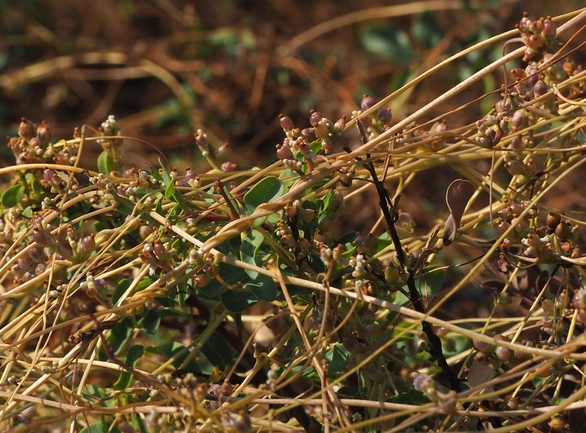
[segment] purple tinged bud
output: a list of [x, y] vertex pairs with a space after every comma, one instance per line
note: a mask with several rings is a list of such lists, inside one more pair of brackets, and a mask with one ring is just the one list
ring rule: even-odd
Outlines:
[[364, 94], [360, 106], [362, 112], [365, 112], [376, 104], [376, 100], [372, 97], [368, 96], [370, 95]]
[[522, 140], [520, 136], [516, 136], [511, 142], [511, 149], [515, 150], [519, 150], [523, 149]]
[[208, 150], [209, 143], [207, 139], [207, 135], [203, 133], [202, 129], [198, 129], [198, 130], [194, 136], [196, 144], [203, 150]]
[[286, 132], [291, 131], [294, 127], [292, 120], [288, 117], [281, 114], [279, 117], [280, 119], [280, 125], [282, 129]]
[[54, 237], [50, 232], [43, 228], [38, 228], [33, 231], [32, 237], [33, 241], [42, 246], [53, 246], [55, 243]]
[[532, 34], [526, 41], [526, 46], [531, 49], [536, 50], [541, 46], [543, 42], [543, 38], [539, 35], [535, 34]]
[[314, 134], [314, 129], [312, 128], [304, 128], [304, 129], [300, 131], [300, 135], [306, 138], [311, 139]]
[[433, 379], [429, 376], [425, 374], [419, 374], [413, 379], [413, 384], [415, 388], [421, 391], [425, 391], [429, 388], [433, 386]]
[[233, 172], [235, 169], [236, 171], [237, 166], [235, 163], [228, 161], [227, 161], [223, 163], [221, 167], [224, 172]]
[[81, 241], [81, 249], [86, 252], [93, 252], [96, 246], [96, 243], [94, 239], [94, 235], [93, 233], [88, 236], [84, 237]]
[[188, 167], [186, 171], [185, 180], [186, 182], [190, 182], [195, 180], [198, 178], [197, 173], [189, 168]]
[[40, 245], [37, 244], [32, 247], [29, 251], [29, 257], [35, 262], [40, 263], [45, 261], [47, 257], [45, 253], [44, 248]]
[[511, 75], [516, 79], [521, 79], [525, 77], [525, 71], [522, 69], [518, 67], [511, 69]]
[[289, 160], [293, 158], [292, 150], [288, 147], [290, 146], [282, 145], [277, 150], [277, 156], [281, 161], [285, 160]]
[[529, 32], [529, 26], [533, 24], [534, 19], [528, 16], [527, 12], [524, 12], [523, 16], [520, 21], [518, 25], [518, 28], [521, 33], [525, 33]]
[[544, 20], [543, 25], [543, 27], [542, 34], [546, 40], [546, 41], [551, 42], [555, 39], [556, 33], [557, 32], [555, 24], [552, 21], [550, 16], [549, 16]]
[[378, 114], [378, 118], [382, 121], [384, 125], [389, 126], [392, 120], [392, 114], [391, 110], [387, 109], [382, 109]]
[[516, 110], [512, 118], [513, 131], [517, 131], [520, 128], [524, 126], [526, 119], [526, 115], [524, 111], [525, 110]]
[[324, 117], [322, 113], [312, 110], [311, 111], [310, 120], [310, 124], [315, 127], [323, 118]]
[[549, 89], [547, 84], [542, 80], [541, 79], [536, 82], [533, 89], [534, 93], [534, 95], [537, 97], [541, 96], [547, 93]]
[[532, 62], [527, 65], [527, 66], [525, 70], [525, 73], [528, 78], [528, 81], [532, 83], [531, 84], [535, 85], [539, 78], [539, 75], [538, 66], [536, 62]]

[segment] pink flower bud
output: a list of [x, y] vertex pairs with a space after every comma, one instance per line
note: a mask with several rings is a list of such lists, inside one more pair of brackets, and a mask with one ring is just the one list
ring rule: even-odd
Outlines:
[[294, 128], [294, 124], [290, 118], [281, 114], [279, 117], [280, 119], [280, 126], [286, 133]]
[[310, 120], [310, 124], [315, 127], [320, 121], [324, 117], [322, 113], [312, 110], [311, 111]]

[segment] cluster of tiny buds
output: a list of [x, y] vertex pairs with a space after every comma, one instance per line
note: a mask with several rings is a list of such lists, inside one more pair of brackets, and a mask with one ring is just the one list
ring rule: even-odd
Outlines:
[[[115, 136], [122, 136], [121, 131], [119, 126], [114, 116], [110, 114], [107, 119], [101, 124], [100, 130], [104, 136], [112, 137]], [[104, 150], [113, 149], [115, 152], [117, 155], [122, 144], [123, 140], [118, 138], [113, 139], [111, 138], [104, 138], [97, 141], [99, 142]]]
[[237, 166], [236, 164], [230, 161], [224, 161], [228, 155], [228, 143], [225, 143], [214, 152], [212, 151], [212, 147], [209, 141], [206, 133], [204, 133], [202, 129], [198, 129], [194, 135], [195, 142], [204, 157], [215, 167], [218, 165], [216, 159], [223, 161], [220, 167], [222, 171], [228, 172], [232, 172], [236, 170]]
[[[36, 162], [48, 162], [53, 160], [54, 154], [54, 149], [52, 149], [51, 143], [53, 136], [52, 129], [48, 123], [43, 120], [41, 125], [37, 126], [31, 121], [23, 117], [17, 129], [19, 137], [8, 137], [8, 145], [13, 151], [17, 159], [17, 164], [31, 163]], [[68, 163], [67, 158], [62, 161], [60, 157], [59, 161], [55, 158], [54, 162], [61, 163]]]
[[[552, 211], [548, 213], [545, 226], [535, 227], [532, 221], [536, 222], [538, 214], [536, 208], [530, 208], [525, 217], [520, 217], [528, 206], [528, 202], [508, 202], [507, 207], [497, 212], [501, 220], [497, 222], [497, 228], [502, 235], [513, 225], [515, 235], [520, 237], [524, 255], [544, 259], [551, 259], [555, 253], [576, 259], [583, 256], [577, 242], [579, 234], [576, 226], [572, 227], [569, 221], [562, 218], [559, 213]], [[510, 236], [503, 241], [502, 247], [507, 248], [513, 244]]]
[[277, 222], [277, 227], [276, 234], [280, 239], [282, 243], [288, 246], [294, 246], [295, 241], [292, 235], [292, 231], [288, 224], [282, 219]]
[[549, 16], [544, 19], [543, 17], [538, 20], [533, 19], [525, 12], [517, 26], [521, 34], [521, 38], [527, 47], [522, 61], [528, 61], [536, 55], [534, 54], [542, 53], [552, 48], [556, 35], [556, 27]]
[[[282, 143], [277, 146], [277, 156], [289, 170], [300, 171], [304, 163], [308, 164], [310, 171], [313, 167], [313, 162], [317, 156], [314, 152], [323, 151], [326, 155], [332, 152], [332, 141], [342, 133], [346, 125], [346, 116], [343, 116], [334, 123], [318, 111], [311, 110], [309, 121], [311, 127], [301, 129], [295, 127], [291, 118], [282, 114], [279, 116], [280, 120], [280, 125], [286, 135]], [[313, 149], [311, 147], [315, 145], [318, 145]]]
[[95, 278], [90, 272], [86, 276], [86, 280], [80, 283], [80, 289], [86, 293], [89, 297], [93, 298], [99, 295], [100, 292], [105, 290], [107, 284], [105, 280], [101, 278]]
[[[367, 138], [371, 139], [380, 134], [390, 127], [392, 120], [392, 113], [390, 109], [384, 108], [372, 112], [371, 115], [362, 118], [362, 122], [366, 126]], [[356, 110], [352, 112], [352, 119], [356, 118], [377, 104], [376, 99], [364, 93], [360, 106], [360, 110]]]
[[139, 257], [145, 264], [149, 265], [149, 271], [150, 275], [154, 275], [156, 271], [157, 267], [159, 267], [167, 272], [173, 269], [174, 265], [173, 254], [173, 250], [167, 250], [163, 242], [157, 239], [154, 243], [145, 242], [143, 246], [142, 251], [139, 255]]
[[349, 265], [355, 269], [352, 272], [352, 277], [358, 279], [359, 279], [364, 277], [366, 273], [364, 268], [364, 264], [365, 260], [363, 255], [362, 254], [358, 254], [355, 259], [351, 259]]

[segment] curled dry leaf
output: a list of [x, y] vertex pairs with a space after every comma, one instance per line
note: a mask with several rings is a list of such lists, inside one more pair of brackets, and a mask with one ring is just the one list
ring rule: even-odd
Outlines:
[[443, 238], [443, 242], [445, 246], [449, 245], [455, 240], [456, 232], [467, 204], [476, 188], [469, 180], [457, 179], [450, 184], [446, 193], [446, 201], [447, 205], [450, 210], [450, 214], [445, 224]]

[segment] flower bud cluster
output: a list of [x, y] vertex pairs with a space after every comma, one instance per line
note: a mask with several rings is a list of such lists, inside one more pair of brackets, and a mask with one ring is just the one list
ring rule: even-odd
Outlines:
[[10, 147], [15, 155], [17, 164], [21, 164], [43, 162], [53, 162], [65, 164], [71, 164], [75, 162], [75, 153], [71, 153], [71, 149], [65, 154], [56, 155], [56, 151], [51, 144], [53, 137], [52, 128], [44, 119], [39, 127], [31, 121], [23, 117], [20, 124], [17, 129], [19, 137], [8, 137], [8, 147]]
[[[379, 135], [387, 129], [389, 128], [392, 122], [392, 113], [390, 109], [384, 108], [372, 112], [369, 116], [363, 117], [360, 119], [366, 127], [367, 137], [369, 140]], [[356, 110], [352, 112], [352, 119], [356, 118], [371, 108], [377, 103], [376, 99], [366, 94], [365, 94], [360, 104], [360, 110]]]
[[289, 170], [298, 171], [302, 169], [303, 164], [307, 164], [309, 172], [313, 169], [313, 162], [318, 154], [322, 152], [328, 154], [332, 152], [332, 142], [336, 138], [343, 132], [346, 124], [346, 116], [343, 116], [334, 123], [321, 113], [311, 109], [309, 121], [311, 127], [302, 129], [295, 127], [292, 120], [287, 116], [280, 114], [280, 124], [286, 136], [282, 143], [277, 146], [277, 156]]
[[225, 143], [218, 148], [214, 152], [206, 134], [202, 129], [198, 129], [194, 135], [195, 142], [203, 155], [214, 169], [220, 169], [225, 172], [232, 172], [236, 170], [237, 166], [234, 162], [227, 160], [229, 144]]
[[536, 208], [530, 208], [524, 217], [520, 216], [530, 204], [526, 201], [518, 202], [510, 201], [506, 207], [497, 212], [499, 217], [496, 221], [498, 231], [502, 234], [506, 233], [513, 225], [513, 230], [503, 242], [502, 247], [507, 248], [513, 245], [516, 238], [523, 248], [523, 254], [528, 257], [550, 260], [561, 255], [575, 259], [583, 257], [578, 242], [578, 226], [572, 226], [568, 220], [562, 218], [559, 213], [550, 211], [547, 216], [545, 226], [539, 226], [538, 221], [538, 213]]
[[538, 20], [533, 19], [525, 12], [517, 27], [521, 34], [521, 38], [527, 47], [522, 61], [527, 61], [534, 57], [535, 55], [552, 49], [555, 40], [556, 32], [556, 27], [549, 16], [545, 19], [542, 17]]
[[112, 138], [122, 136], [120, 128], [114, 116], [110, 114], [107, 119], [102, 123], [99, 129], [105, 138], [98, 140], [104, 150], [110, 152], [110, 153], [115, 161], [120, 160], [122, 153], [121, 149], [124, 140], [120, 138]]

